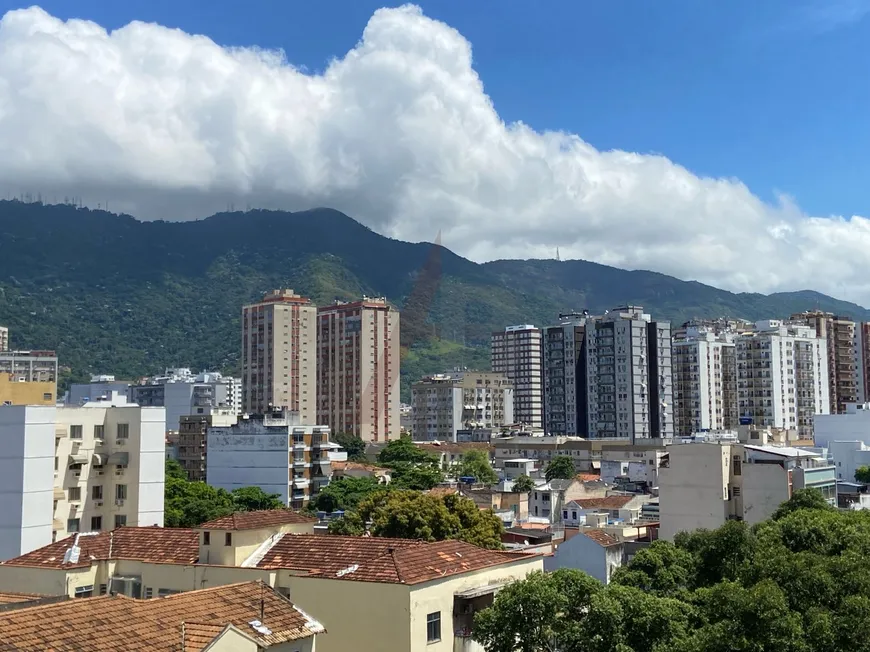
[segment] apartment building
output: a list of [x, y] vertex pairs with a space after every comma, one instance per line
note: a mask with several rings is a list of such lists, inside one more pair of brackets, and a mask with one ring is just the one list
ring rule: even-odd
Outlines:
[[239, 416], [232, 409], [216, 407], [205, 408], [204, 414], [186, 415], [181, 417], [179, 430], [177, 436], [177, 460], [187, 473], [189, 480], [206, 482], [207, 477], [207, 430], [212, 427], [227, 427], [236, 424]]
[[532, 325], [507, 326], [504, 331], [494, 332], [491, 339], [491, 350], [492, 372], [503, 374], [514, 383], [514, 420], [532, 428], [542, 428], [543, 422], [542, 331]]
[[740, 334], [736, 339], [738, 405], [740, 416], [757, 425], [797, 430], [801, 439], [812, 439], [814, 414], [828, 414], [830, 410], [827, 345], [826, 340], [817, 336], [815, 328], [805, 324], [775, 320], [758, 321], [754, 329]]
[[624, 439], [633, 442], [648, 439], [671, 439], [674, 435], [670, 323], [653, 321], [641, 307], [626, 306], [613, 309], [594, 321], [594, 329], [588, 328], [586, 333], [587, 437], [592, 438]]
[[[496, 592], [507, 583], [544, 569], [541, 555], [482, 549], [458, 540], [427, 542], [413, 540], [297, 534], [271, 522], [266, 511], [249, 523], [232, 526], [218, 521], [196, 529], [124, 528], [91, 536], [71, 537], [0, 565], [0, 590], [71, 596], [108, 591], [110, 586], [148, 596], [170, 595], [157, 604], [179, 599], [174, 593], [262, 580], [267, 601], [269, 585], [323, 625], [326, 631], [317, 635], [316, 652], [372, 651], [445, 652], [478, 650], [470, 635], [474, 614], [491, 605]], [[260, 622], [271, 629], [269, 621], [271, 601], [265, 604]], [[240, 600], [239, 610], [252, 603], [260, 608], [261, 598]]]
[[818, 337], [825, 339], [827, 347], [827, 371], [829, 387], [829, 414], [845, 413], [847, 404], [859, 401], [859, 384], [858, 379], [859, 367], [856, 361], [857, 346], [861, 325], [848, 318], [820, 311], [792, 314], [791, 320], [800, 323], [804, 323], [814, 328]]
[[54, 351], [7, 351], [0, 352], [0, 405], [55, 405], [57, 398], [57, 384], [58, 360]]
[[731, 430], [738, 427], [737, 362], [733, 332], [724, 330], [718, 334], [706, 328], [689, 327], [681, 330], [681, 339], [674, 339], [672, 346], [672, 363], [674, 402], [674, 428], [676, 436], [685, 437], [701, 431]]
[[166, 423], [167, 431], [179, 431], [182, 416], [204, 414], [211, 408], [222, 407], [238, 415], [241, 407], [240, 400], [240, 379], [224, 376], [217, 372], [203, 372], [195, 375], [189, 368], [167, 369], [164, 375], [146, 378], [130, 387], [131, 401], [143, 406], [166, 407]]
[[123, 525], [163, 525], [165, 443], [163, 408], [147, 408], [128, 403], [124, 396], [114, 395], [108, 401], [92, 402], [79, 407], [29, 406], [0, 406], [0, 437], [6, 445], [0, 455], [0, 489], [6, 505], [0, 518], [0, 559], [10, 558], [76, 532], [100, 531]]
[[100, 400], [115, 392], [131, 398], [131, 381], [119, 380], [113, 375], [105, 374], [98, 375], [92, 375], [88, 383], [72, 383], [64, 398], [64, 403], [68, 405], [81, 405], [90, 401]]
[[855, 373], [855, 380], [857, 403], [865, 403], [870, 401], [870, 322], [856, 323], [855, 332], [855, 338], [853, 344], [853, 349]]
[[831, 504], [836, 504], [836, 469], [813, 452], [791, 447], [718, 442], [712, 443], [682, 443], [668, 447], [668, 460], [659, 473], [660, 537], [671, 541], [677, 533], [701, 528], [714, 529], [733, 519], [745, 521], [751, 525], [769, 518], [781, 503], [785, 501], [797, 490], [810, 487], [820, 490]]
[[9, 333], [7, 327], [0, 326], [0, 353], [5, 352], [9, 350]]
[[545, 432], [552, 435], [585, 435], [588, 423], [587, 386], [586, 366], [587, 358], [585, 345], [586, 337], [586, 321], [593, 319], [586, 314], [560, 315], [560, 324], [544, 328], [542, 332], [543, 358], [543, 373]]
[[501, 373], [458, 371], [453, 373], [428, 376], [412, 385], [412, 409], [413, 419], [411, 431], [414, 441], [457, 441], [457, 431], [498, 428], [514, 422], [514, 384]]
[[212, 486], [229, 490], [250, 486], [258, 486], [266, 493], [277, 494], [286, 505], [301, 509], [331, 480], [331, 460], [346, 460], [346, 453], [339, 453], [340, 446], [329, 440], [330, 427], [304, 424], [296, 412], [284, 411], [261, 416], [244, 416], [236, 424], [209, 427], [206, 438], [206, 481]]
[[317, 364], [316, 307], [310, 300], [294, 293], [292, 289], [270, 291], [261, 302], [242, 307], [242, 411], [251, 414], [264, 414], [276, 409], [287, 408], [300, 414], [304, 423], [315, 423], [317, 416], [316, 393]]
[[110, 650], [117, 652], [148, 650], [202, 650], [232, 652], [314, 652], [316, 638], [325, 631], [323, 625], [270, 587], [256, 581], [197, 590], [165, 596], [162, 600], [133, 600], [118, 594], [72, 600], [44, 600], [39, 604], [15, 603], [6, 607], [0, 627], [0, 637], [8, 647], [19, 652], [43, 652], [47, 650]]
[[349, 303], [339, 302], [317, 310], [317, 423], [327, 425], [335, 432], [353, 434], [368, 442], [386, 441], [398, 438], [401, 430], [400, 407], [400, 316], [398, 311], [383, 298], [364, 297], [359, 301]]

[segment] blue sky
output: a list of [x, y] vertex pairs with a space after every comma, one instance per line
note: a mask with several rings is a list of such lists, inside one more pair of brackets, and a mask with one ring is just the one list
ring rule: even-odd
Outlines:
[[[792, 195], [809, 214], [870, 214], [868, 146], [870, 142], [868, 52], [870, 3], [859, 0], [727, 0], [661, 0], [541, 2], [441, 0], [420, 3], [426, 14], [454, 26], [473, 44], [475, 66], [503, 119], [524, 121], [536, 129], [561, 129], [578, 134], [597, 148], [661, 153], [698, 174], [739, 178], [766, 201], [779, 191]], [[355, 0], [300, 2], [281, 0], [182, 0], [123, 0], [46, 0], [39, 5], [59, 18], [90, 18], [111, 30], [136, 18], [207, 35], [221, 44], [282, 48], [291, 62], [316, 71], [354, 46], [373, 11], [384, 3]], [[3, 12], [23, 5], [2, 0]]]

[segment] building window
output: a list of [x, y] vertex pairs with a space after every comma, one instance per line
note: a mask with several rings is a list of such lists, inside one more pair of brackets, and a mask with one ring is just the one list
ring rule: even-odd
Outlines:
[[74, 533], [79, 531], [80, 520], [77, 518], [72, 518], [67, 520], [67, 532]]
[[74, 593], [74, 598], [80, 598], [91, 597], [93, 594], [93, 585], [88, 585], [86, 586], [80, 586], [75, 588]]
[[103, 489], [102, 485], [94, 485], [92, 488], [92, 499], [96, 501], [103, 501]]
[[99, 587], [99, 595], [105, 595], [107, 592], [107, 584], [100, 584]]
[[439, 611], [427, 615], [427, 642], [437, 642], [441, 640], [441, 616]]
[[129, 439], [129, 424], [123, 423], [119, 423], [117, 426], [117, 439]]
[[733, 474], [738, 476], [741, 475], [742, 471], [742, 466], [741, 468], [742, 461], [738, 458], [733, 460]]
[[160, 588], [162, 589], [158, 589], [158, 597], [167, 597], [165, 596], [176, 594], [181, 592], [177, 590], [168, 589], [164, 589]]
[[104, 438], [104, 425], [94, 425], [94, 438], [100, 440]]
[[116, 528], [126, 526], [127, 522], [127, 515], [119, 514], [114, 516], [114, 527]]
[[228, 532], [226, 533], [225, 534], [225, 546], [232, 546], [232, 533]]
[[96, 532], [102, 529], [102, 516], [95, 516], [91, 518], [91, 531]]
[[81, 500], [81, 487], [72, 487], [68, 489], [68, 501], [72, 502], [76, 502]]
[[70, 425], [70, 439], [82, 439], [82, 435], [83, 429], [82, 425]]
[[203, 533], [203, 545], [205, 546], [209, 546], [210, 544], [210, 532], [207, 531]]
[[153, 596], [153, 588], [151, 587], [146, 587], [144, 590], [144, 598], [147, 599], [151, 599]]
[[50, 393], [44, 393], [43, 396], [43, 400], [48, 401], [50, 401], [52, 398], [52, 394]]
[[125, 500], [127, 497], [127, 484], [117, 484], [116, 487], [116, 500]]

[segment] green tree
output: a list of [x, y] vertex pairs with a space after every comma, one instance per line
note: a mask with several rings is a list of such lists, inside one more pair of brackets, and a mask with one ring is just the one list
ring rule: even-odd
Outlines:
[[391, 478], [390, 487], [397, 489], [404, 489], [421, 491], [431, 489], [444, 481], [444, 475], [442, 471], [435, 466], [427, 464], [421, 465], [416, 465], [405, 463], [393, 463], [391, 469]]
[[333, 535], [360, 536], [366, 533], [365, 523], [356, 512], [349, 512], [341, 517], [330, 521], [328, 527], [328, 532]]
[[498, 481], [498, 476], [491, 466], [488, 455], [485, 451], [473, 449], [465, 452], [457, 466], [454, 473], [455, 477], [474, 477], [477, 482], [483, 484], [493, 484]]
[[185, 481], [188, 481], [188, 476], [185, 470], [177, 460], [167, 458], [165, 462], [165, 479], [173, 478]]
[[667, 541], [659, 540], [635, 554], [630, 565], [619, 567], [611, 579], [614, 584], [633, 587], [663, 597], [685, 597], [695, 584], [695, 571], [696, 561], [692, 554]]
[[522, 474], [515, 479], [512, 486], [513, 492], [520, 493], [529, 493], [534, 489], [535, 483], [528, 475]]
[[422, 449], [413, 443], [411, 439], [406, 437], [401, 437], [400, 439], [392, 440], [381, 450], [378, 456], [378, 461], [383, 464], [389, 466], [398, 463], [403, 463], [419, 465], [438, 465], [438, 458], [434, 455]]
[[855, 481], [861, 483], [866, 484], [870, 484], [870, 466], [865, 465], [857, 468], [855, 472]]
[[384, 491], [384, 487], [375, 478], [367, 477], [343, 477], [332, 481], [318, 493], [311, 503], [312, 508], [317, 511], [332, 512], [342, 510], [354, 510], [363, 499], [378, 491]]
[[366, 454], [366, 443], [359, 437], [349, 433], [338, 432], [332, 435], [332, 442], [339, 444], [347, 453], [348, 461], [363, 462], [367, 461]]
[[778, 520], [798, 510], [817, 510], [830, 511], [835, 509], [827, 501], [819, 490], [814, 488], [806, 488], [795, 491], [790, 498], [779, 506], [772, 516], [772, 520]]
[[164, 522], [167, 527], [195, 527], [205, 522], [231, 514], [235, 511], [235, 505], [231, 494], [225, 490], [215, 488], [203, 482], [191, 482], [175, 478], [166, 478], [165, 485]]
[[555, 479], [570, 479], [576, 476], [575, 464], [570, 456], [554, 456], [548, 464], [546, 468], [545, 475], [547, 481]]
[[253, 511], [262, 510], [285, 509], [286, 505], [280, 498], [280, 494], [267, 494], [259, 487], [243, 487], [232, 490], [231, 494], [232, 500], [236, 511]]

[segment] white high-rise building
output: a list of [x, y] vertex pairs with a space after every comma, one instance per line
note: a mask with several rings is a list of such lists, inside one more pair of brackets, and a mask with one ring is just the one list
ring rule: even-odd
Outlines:
[[737, 361], [737, 392], [740, 418], [751, 419], [753, 424], [797, 430], [800, 438], [811, 439], [813, 432], [813, 415], [830, 413], [827, 343], [825, 338], [818, 337], [813, 327], [779, 320], [758, 321], [754, 330], [740, 334], [735, 340]]
[[533, 428], [543, 428], [543, 422], [542, 331], [532, 325], [508, 326], [504, 331], [494, 332], [491, 341], [492, 371], [503, 374], [514, 383], [514, 417], [517, 422]]
[[0, 326], [0, 352], [8, 351], [9, 346], [9, 342], [8, 329], [7, 327]]
[[689, 327], [681, 332], [681, 339], [674, 340], [672, 345], [674, 400], [674, 427], [676, 436], [689, 436], [696, 432], [737, 429], [738, 424], [738, 408], [736, 370], [736, 352], [733, 332], [724, 331], [717, 334], [707, 328]]
[[0, 406], [0, 440], [5, 443], [0, 456], [0, 488], [5, 507], [0, 511], [0, 560], [19, 555], [75, 533], [108, 530], [124, 525], [135, 526], [164, 525], [165, 410], [161, 407], [142, 407], [129, 403], [123, 395], [114, 394], [106, 400], [90, 402], [80, 407], [28, 406]]
[[586, 367], [587, 437], [592, 438], [609, 438], [626, 439], [633, 442], [648, 439], [672, 439], [674, 432], [671, 357], [671, 331], [669, 322], [655, 322], [641, 307], [623, 306], [594, 319], [594, 329], [587, 318], [586, 339]]

